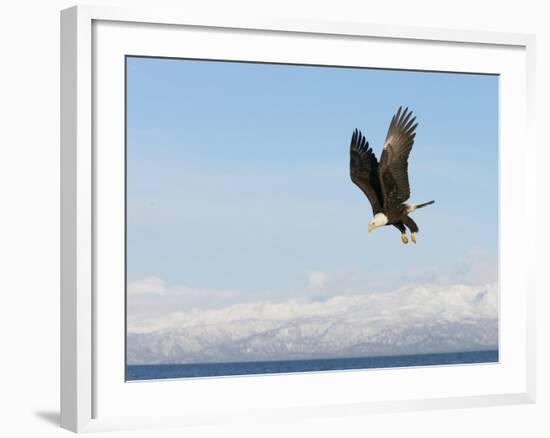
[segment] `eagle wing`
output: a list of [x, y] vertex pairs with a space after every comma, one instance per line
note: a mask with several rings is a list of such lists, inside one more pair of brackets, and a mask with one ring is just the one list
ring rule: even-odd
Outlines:
[[383, 195], [382, 199], [386, 210], [390, 209], [406, 201], [410, 196], [410, 190], [408, 174], [408, 158], [413, 146], [415, 135], [415, 130], [418, 124], [415, 121], [416, 117], [412, 117], [412, 111], [404, 110], [400, 107], [395, 115], [392, 117], [381, 156], [379, 167], [379, 177]]
[[370, 147], [365, 137], [356, 129], [353, 134], [350, 145], [350, 173], [351, 179], [363, 192], [369, 200], [374, 214], [382, 211], [383, 204], [378, 171], [378, 162], [375, 155]]

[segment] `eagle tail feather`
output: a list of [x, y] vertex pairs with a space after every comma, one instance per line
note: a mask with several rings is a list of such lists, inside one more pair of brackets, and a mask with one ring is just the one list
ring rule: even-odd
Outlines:
[[409, 213], [421, 208], [422, 208], [435, 203], [435, 200], [414, 204], [407, 204], [407, 212]]

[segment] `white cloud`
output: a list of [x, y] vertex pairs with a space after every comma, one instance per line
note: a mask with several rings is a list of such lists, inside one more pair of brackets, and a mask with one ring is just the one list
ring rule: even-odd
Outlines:
[[153, 276], [148, 276], [133, 281], [128, 284], [128, 293], [133, 295], [138, 294], [150, 294], [161, 295], [165, 294], [167, 290], [165, 282], [161, 278]]
[[328, 273], [317, 271], [313, 271], [315, 272], [310, 272], [308, 275], [309, 286], [312, 288], [320, 288], [327, 284], [327, 283], [330, 279], [330, 277]]
[[168, 318], [171, 313], [200, 307], [201, 308], [222, 307], [239, 300], [240, 292], [232, 289], [224, 289], [193, 287], [182, 285], [169, 285], [161, 278], [154, 276], [147, 276], [128, 282], [128, 318], [134, 320], [152, 317], [161, 319]]
[[209, 297], [218, 297], [223, 298], [234, 297], [239, 294], [236, 290], [228, 289], [198, 288], [179, 285], [173, 286], [168, 286], [165, 281], [158, 277], [152, 276], [148, 276], [133, 281], [128, 284], [128, 293], [131, 295], [142, 295], [147, 294], [168, 296], [173, 295], [188, 296], [192, 297], [193, 296], [201, 297], [205, 299]]
[[480, 250], [468, 253], [459, 259], [443, 263], [437, 266], [413, 267], [398, 264], [394, 266], [389, 263], [389, 269], [381, 271], [372, 270], [367, 267], [357, 268], [348, 268], [329, 272], [315, 271], [309, 273], [307, 279], [307, 285], [309, 292], [313, 292], [320, 299], [325, 299], [333, 296], [362, 294], [380, 291], [389, 292], [404, 286], [449, 286], [459, 284], [474, 286], [496, 282], [498, 275], [497, 256]]

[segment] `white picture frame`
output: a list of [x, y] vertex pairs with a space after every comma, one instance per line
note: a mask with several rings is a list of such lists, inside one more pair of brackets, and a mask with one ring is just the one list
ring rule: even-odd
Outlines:
[[[536, 147], [533, 135], [535, 38], [529, 35], [348, 23], [235, 16], [196, 16], [190, 11], [134, 10], [80, 5], [61, 12], [61, 427], [77, 432], [211, 423], [239, 419], [283, 419], [322, 415], [364, 414], [379, 412], [528, 403], [535, 401], [535, 284], [534, 279], [535, 227], [523, 228], [521, 237], [509, 232], [523, 221], [535, 224]], [[120, 273], [124, 266], [124, 254], [119, 250], [124, 228], [120, 221], [120, 209], [124, 201], [119, 190], [123, 175], [124, 133], [120, 128], [124, 94], [123, 57], [128, 54], [270, 61], [350, 65], [345, 50], [371, 46], [376, 61], [357, 60], [357, 65], [436, 71], [488, 72], [501, 75], [500, 130], [500, 364], [486, 365], [300, 374], [133, 383], [124, 382], [122, 369], [124, 313], [120, 311], [124, 287]], [[520, 158], [508, 152], [512, 144], [522, 144]], [[288, 397], [288, 388], [299, 388], [291, 403]], [[173, 401], [181, 393], [183, 384], [187, 400]], [[371, 392], [356, 391], [368, 383]], [[391, 58], [384, 51], [401, 54]], [[304, 59], [305, 48], [312, 58]], [[188, 47], [181, 41], [193, 41]]]

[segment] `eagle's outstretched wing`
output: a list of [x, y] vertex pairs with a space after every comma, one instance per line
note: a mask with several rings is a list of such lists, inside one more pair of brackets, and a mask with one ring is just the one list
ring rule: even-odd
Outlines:
[[395, 206], [406, 201], [410, 196], [410, 189], [408, 175], [408, 158], [414, 142], [415, 134], [415, 130], [418, 124], [415, 121], [416, 117], [411, 118], [412, 112], [406, 108], [403, 112], [401, 106], [396, 114], [392, 117], [383, 149], [379, 166], [379, 177], [381, 184], [384, 205], [386, 209], [390, 209]]
[[378, 171], [378, 162], [365, 137], [356, 129], [353, 133], [350, 145], [350, 172], [351, 180], [362, 190], [369, 200], [374, 214], [382, 211], [383, 204]]

